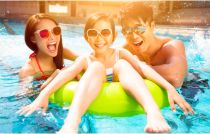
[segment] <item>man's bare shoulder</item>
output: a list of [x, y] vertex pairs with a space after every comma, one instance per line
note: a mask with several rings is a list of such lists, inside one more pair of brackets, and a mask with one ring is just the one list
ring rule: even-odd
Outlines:
[[185, 47], [182, 41], [180, 40], [178, 40], [167, 38], [166, 37], [163, 41], [164, 44], [163, 45], [161, 49], [162, 52], [163, 50], [166, 54], [166, 52], [170, 54], [180, 54], [185, 55]]
[[158, 38], [160, 39], [163, 45], [163, 47], [168, 46], [172, 46], [176, 48], [183, 48], [184, 46], [183, 42], [181, 40], [173, 39], [172, 38], [159, 36]]

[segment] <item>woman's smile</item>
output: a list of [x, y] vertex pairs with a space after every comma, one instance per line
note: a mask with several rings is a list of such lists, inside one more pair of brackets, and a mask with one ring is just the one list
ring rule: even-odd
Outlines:
[[56, 52], [57, 48], [56, 47], [57, 42], [55, 40], [54, 42], [50, 42], [47, 46], [48, 50], [52, 53]]

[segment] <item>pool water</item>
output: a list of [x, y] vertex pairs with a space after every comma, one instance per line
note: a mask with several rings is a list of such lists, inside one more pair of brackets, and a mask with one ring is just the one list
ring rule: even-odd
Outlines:
[[[57, 131], [60, 129], [67, 114], [67, 108], [63, 108], [50, 104], [48, 112], [44, 115], [40, 111], [34, 112], [30, 117], [19, 116], [15, 113], [22, 106], [31, 103], [33, 99], [30, 97], [15, 98], [15, 93], [21, 88], [19, 84], [18, 71], [25, 62], [32, 51], [26, 47], [23, 36], [24, 30], [24, 24], [16, 22], [8, 21], [9, 25], [14, 29], [16, 35], [9, 35], [1, 22], [0, 25], [0, 99], [0, 127], [1, 125], [0, 133], [52, 133]], [[195, 115], [185, 116], [178, 106], [176, 112], [172, 112], [169, 107], [162, 109], [163, 114], [172, 129], [171, 133], [176, 133], [180, 132], [185, 133], [205, 133], [210, 132], [210, 108], [209, 104], [210, 100], [210, 89], [209, 91], [210, 79], [210, 36], [207, 34], [210, 29], [188, 28], [170, 27], [162, 26], [157, 28], [155, 32], [159, 35], [172, 37], [183, 41], [185, 45], [186, 49], [188, 64], [188, 69], [191, 74], [187, 77], [182, 89], [177, 89], [192, 106], [195, 111]], [[143, 132], [146, 121], [146, 115], [138, 115], [127, 117], [113, 117], [87, 114], [83, 116], [79, 129], [80, 132], [112, 133], [115, 132], [120, 133], [131, 132], [135, 133]], [[74, 51], [85, 54], [92, 51], [84, 39], [82, 34], [83, 32], [83, 27], [78, 25], [61, 24], [63, 35], [63, 44]], [[113, 46], [115, 47], [123, 44], [125, 40], [120, 32], [120, 28], [117, 26], [118, 33], [118, 37]]]

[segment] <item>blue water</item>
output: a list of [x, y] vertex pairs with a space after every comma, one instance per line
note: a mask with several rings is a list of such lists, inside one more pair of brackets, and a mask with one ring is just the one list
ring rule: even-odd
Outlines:
[[6, 29], [3, 24], [3, 20], [0, 19], [0, 36], [3, 35], [8, 35], [8, 32], [7, 34]]
[[[43, 114], [39, 111], [34, 113], [28, 117], [18, 116], [15, 112], [22, 106], [30, 103], [33, 99], [29, 97], [16, 98], [15, 94], [20, 88], [18, 76], [18, 71], [25, 62], [31, 52], [25, 45], [23, 36], [24, 30], [24, 24], [12, 21], [8, 24], [16, 31], [16, 35], [9, 35], [3, 25], [0, 22], [0, 28], [4, 28], [0, 32], [0, 112], [0, 127], [1, 125], [0, 133], [51, 133], [60, 129], [67, 113], [67, 109], [50, 105], [47, 113]], [[169, 36], [183, 41], [186, 47], [187, 57], [190, 75], [188, 76], [182, 89], [177, 89], [183, 96], [193, 107], [196, 114], [192, 116], [185, 116], [179, 107], [176, 112], [172, 112], [169, 107], [162, 109], [163, 114], [169, 124], [172, 128], [172, 133], [176, 133], [180, 132], [185, 133], [203, 133], [210, 132], [210, 108], [209, 104], [210, 100], [210, 92], [209, 88], [210, 82], [210, 46], [209, 48], [210, 38], [207, 33], [210, 29], [186, 28], [160, 26], [156, 30], [157, 35]], [[80, 132], [95, 132], [99, 133], [108, 132], [112, 132], [123, 133], [132, 132], [136, 133], [143, 132], [146, 121], [146, 115], [139, 115], [127, 117], [113, 117], [94, 115], [86, 114], [82, 119], [79, 129]], [[89, 53], [91, 50], [83, 37], [83, 26], [73, 25], [61, 24], [63, 35], [63, 40], [64, 46], [80, 53]], [[117, 28], [119, 32], [118, 37], [113, 46], [118, 46], [124, 43], [125, 40], [120, 32], [120, 28], [118, 26]]]

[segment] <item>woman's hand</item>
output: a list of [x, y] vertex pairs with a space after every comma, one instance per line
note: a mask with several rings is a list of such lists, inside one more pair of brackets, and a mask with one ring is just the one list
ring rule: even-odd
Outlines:
[[23, 115], [28, 116], [34, 112], [35, 111], [39, 109], [39, 108], [43, 108], [43, 112], [47, 112], [46, 111], [48, 107], [48, 97], [45, 97], [40, 94], [32, 103], [23, 107], [18, 111], [16, 112], [20, 115]]
[[184, 114], [188, 114], [189, 113], [194, 114], [194, 112], [192, 108], [180, 95], [176, 90], [167, 90], [169, 103], [171, 107], [172, 111], [176, 111], [176, 109], [175, 104], [179, 105], [179, 106], [184, 112]]

